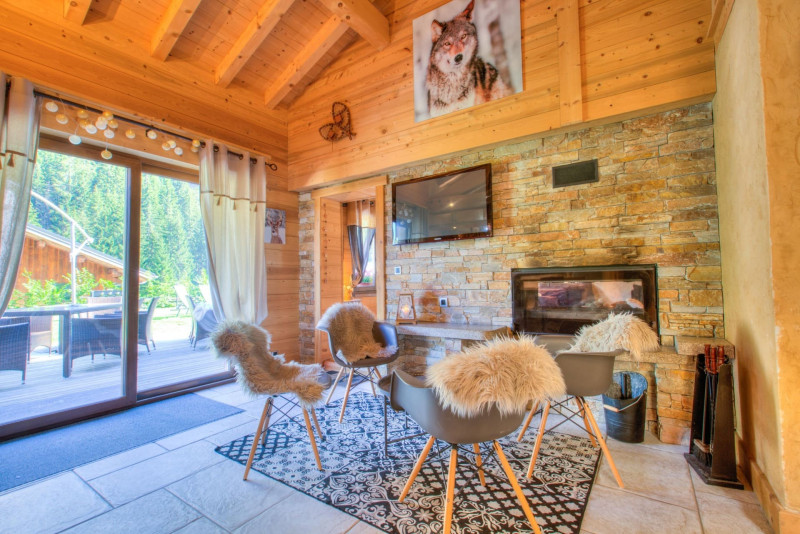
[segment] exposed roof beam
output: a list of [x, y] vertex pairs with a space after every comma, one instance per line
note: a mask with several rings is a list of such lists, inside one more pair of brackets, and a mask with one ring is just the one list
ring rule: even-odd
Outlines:
[[334, 15], [324, 23], [318, 32], [310, 39], [308, 43], [267, 90], [265, 94], [265, 101], [268, 108], [275, 108], [291, 90], [317, 63], [346, 32], [350, 28], [339, 17]]
[[64, 0], [63, 10], [64, 18], [74, 23], [81, 25], [83, 24], [92, 4], [92, 0]]
[[255, 18], [251, 20], [247, 27], [230, 50], [217, 67], [215, 73], [215, 82], [224, 86], [228, 85], [265, 39], [292, 5], [295, 0], [267, 0], [258, 11]]
[[390, 27], [388, 19], [368, 0], [320, 0], [323, 5], [335, 15], [339, 16], [342, 20], [366, 40], [379, 50], [384, 49], [390, 42]]
[[164, 14], [151, 42], [151, 55], [158, 60], [165, 61], [169, 55], [188, 22], [202, 0], [172, 0]]

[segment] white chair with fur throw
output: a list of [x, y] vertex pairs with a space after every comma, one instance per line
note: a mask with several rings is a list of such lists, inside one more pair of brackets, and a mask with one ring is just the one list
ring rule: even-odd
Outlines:
[[336, 386], [346, 369], [350, 371], [338, 422], [342, 422], [354, 376], [358, 375], [369, 381], [374, 395], [376, 395], [375, 385], [381, 376], [376, 367], [390, 363], [396, 359], [398, 346], [396, 329], [393, 325], [377, 321], [370, 310], [358, 302], [336, 303], [325, 311], [315, 328], [327, 334], [330, 351], [335, 361], [341, 368], [331, 387], [326, 403], [330, 402]]
[[[568, 420], [580, 416], [593, 446], [599, 445], [620, 488], [624, 485], [599, 427], [585, 398], [604, 394], [612, 382], [615, 357], [624, 351], [630, 352], [637, 361], [641, 360], [643, 352], [657, 350], [659, 346], [658, 336], [644, 321], [630, 314], [615, 314], [611, 313], [606, 319], [582, 328], [569, 346], [564, 348], [563, 337], [551, 336], [536, 337], [536, 341], [545, 345], [555, 354], [555, 360], [562, 372], [566, 386], [567, 399], [556, 403], [546, 402], [542, 414], [539, 430], [527, 473], [528, 478], [532, 477], [551, 407], [555, 404]], [[518, 436], [521, 440], [538, 406], [534, 404]], [[573, 411], [566, 405], [570, 399], [577, 404], [578, 412]]]
[[[322, 400], [325, 384], [318, 380], [323, 370], [318, 364], [304, 365], [293, 362], [285, 362], [282, 357], [273, 356], [270, 350], [271, 338], [269, 332], [257, 326], [240, 321], [229, 321], [221, 324], [211, 337], [212, 344], [218, 356], [233, 359], [237, 372], [237, 379], [246, 390], [254, 395], [268, 395], [253, 441], [243, 477], [246, 480], [258, 447], [266, 444], [271, 415], [274, 410], [281, 414], [273, 423], [286, 416], [294, 420], [289, 411], [299, 405], [302, 409], [305, 424], [319, 471], [323, 469], [309, 418], [310, 411], [320, 439], [324, 439], [313, 407]], [[279, 399], [284, 402], [280, 405], [274, 404]], [[293, 394], [297, 402], [286, 395]]]
[[444, 517], [444, 533], [450, 533], [455, 495], [455, 483], [459, 445], [472, 445], [481, 484], [486, 485], [479, 443], [490, 442], [507, 477], [534, 532], [541, 533], [529, 504], [500, 445], [497, 440], [515, 431], [523, 419], [528, 404], [531, 400], [542, 401], [564, 395], [565, 387], [559, 368], [546, 350], [535, 345], [531, 337], [524, 336], [519, 339], [497, 338], [482, 345], [476, 345], [461, 353], [449, 356], [429, 367], [425, 383], [401, 371], [396, 371], [392, 381], [390, 397], [393, 407], [405, 410], [430, 436], [413, 469], [398, 501], [404, 502], [436, 438], [449, 443], [451, 448]]

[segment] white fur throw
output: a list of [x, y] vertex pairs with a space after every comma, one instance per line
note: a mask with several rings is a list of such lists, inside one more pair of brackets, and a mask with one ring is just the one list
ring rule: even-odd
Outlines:
[[318, 322], [317, 327], [326, 329], [334, 341], [334, 345], [337, 349], [337, 357], [349, 362], [354, 362], [369, 357], [377, 358], [390, 356], [397, 351], [397, 346], [382, 347], [373, 337], [372, 329], [375, 322], [375, 318], [371, 311], [359, 302], [346, 302], [344, 303], [337, 303], [328, 308]]
[[234, 360], [238, 371], [237, 378], [244, 388], [254, 394], [273, 394], [294, 393], [303, 407], [311, 408], [321, 400], [325, 387], [317, 381], [322, 368], [318, 364], [304, 365], [293, 362], [286, 363], [269, 352], [271, 339], [269, 332], [257, 326], [240, 321], [228, 321], [221, 324], [211, 336], [211, 340], [218, 357], [227, 357]]
[[434, 389], [442, 406], [463, 417], [474, 416], [496, 404], [501, 414], [520, 413], [526, 411], [530, 400], [543, 401], [550, 398], [555, 398], [565, 394], [565, 384], [559, 367], [547, 350], [536, 345], [531, 336], [523, 336], [518, 339], [499, 337], [480, 345], [475, 345], [460, 353], [445, 357], [428, 368], [426, 384]]
[[592, 325], [583, 326], [579, 331], [569, 352], [609, 352], [622, 349], [631, 353], [636, 360], [641, 360], [644, 352], [655, 351], [659, 349], [659, 340], [657, 335], [649, 325], [640, 319], [628, 313], [617, 314], [611, 313], [607, 318]]

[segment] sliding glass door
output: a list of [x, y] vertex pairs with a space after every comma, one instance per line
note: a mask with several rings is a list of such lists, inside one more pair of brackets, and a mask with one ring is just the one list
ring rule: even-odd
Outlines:
[[129, 386], [131, 379], [128, 364], [135, 359], [135, 347], [132, 353], [126, 329], [133, 327], [127, 313], [131, 299], [136, 299], [137, 281], [130, 276], [136, 269], [136, 256], [130, 254], [132, 242], [138, 238], [127, 232], [132, 220], [138, 219], [138, 188], [141, 167], [137, 161], [120, 158], [105, 162], [94, 149], [76, 148], [67, 153], [40, 148], [37, 157], [23, 253], [10, 306], [0, 320], [0, 437], [125, 405], [134, 398]]
[[199, 186], [191, 176], [174, 178], [155, 171], [145, 173], [142, 178], [140, 275], [147, 280], [140, 286], [140, 302], [138, 336], [138, 389], [141, 396], [151, 396], [232, 376], [227, 361], [215, 357], [209, 346], [209, 336], [218, 323], [212, 307], [207, 270], [207, 250], [199, 202]]
[[12, 303], [0, 320], [0, 439], [123, 408], [156, 397], [171, 394], [233, 378], [226, 361], [215, 358], [209, 347], [209, 335], [217, 323], [208, 289], [206, 243], [199, 207], [199, 188], [196, 175], [173, 169], [162, 169], [134, 157], [115, 154], [109, 162], [101, 158], [99, 149], [84, 145], [76, 146], [43, 135], [37, 157], [25, 243]]

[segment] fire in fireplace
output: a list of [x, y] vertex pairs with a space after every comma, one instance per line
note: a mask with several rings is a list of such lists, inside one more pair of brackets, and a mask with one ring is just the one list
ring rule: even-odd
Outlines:
[[515, 332], [574, 334], [583, 326], [603, 319], [613, 312], [625, 312], [634, 314], [649, 324], [658, 332], [656, 265], [615, 265], [590, 267], [513, 269], [511, 274], [512, 282], [512, 303], [513, 323]]

